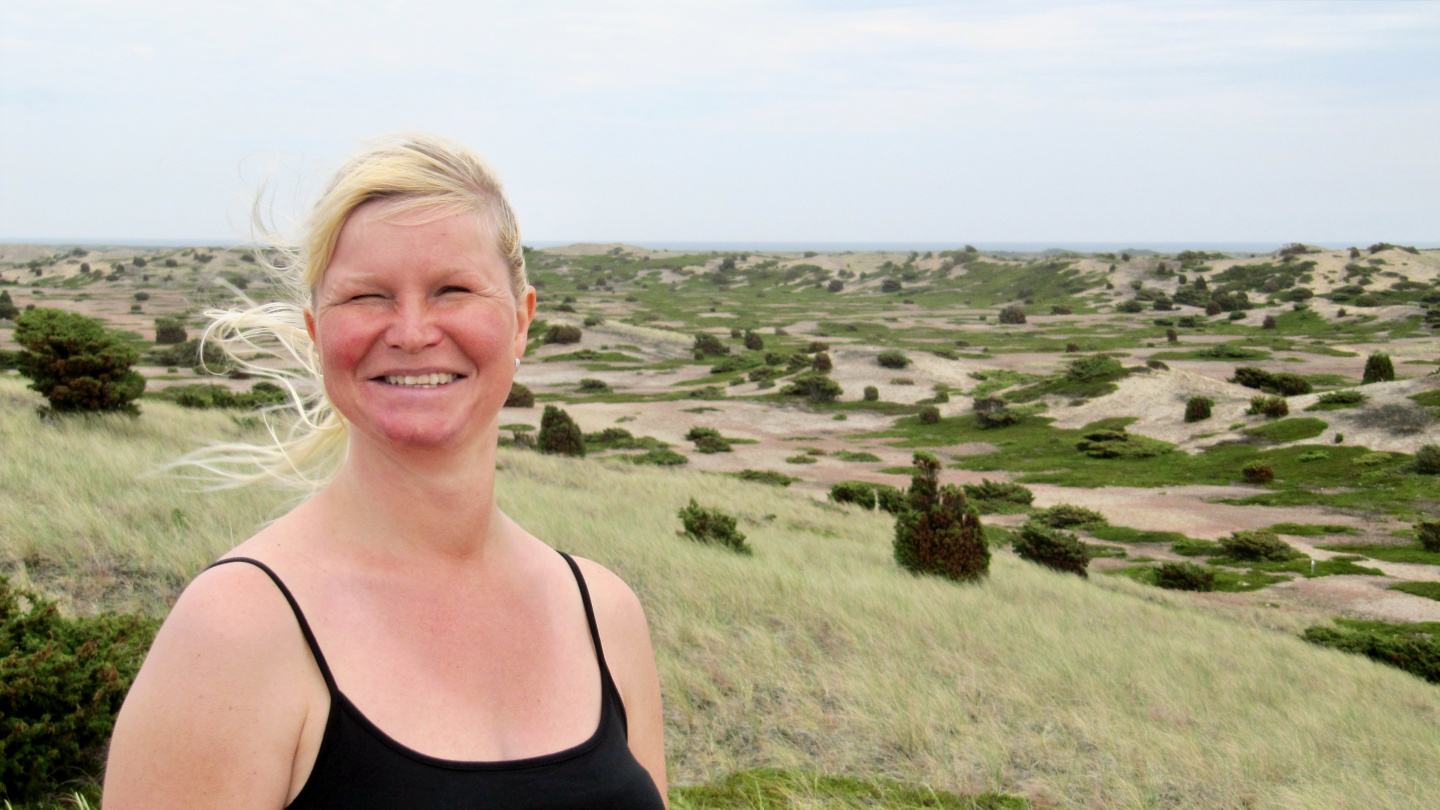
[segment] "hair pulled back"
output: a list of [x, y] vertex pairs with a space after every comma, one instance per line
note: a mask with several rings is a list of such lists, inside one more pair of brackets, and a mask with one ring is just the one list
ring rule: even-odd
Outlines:
[[282, 301], [205, 311], [209, 322], [201, 341], [221, 347], [235, 367], [282, 386], [290, 401], [263, 414], [272, 440], [267, 444], [218, 443], [189, 454], [171, 466], [201, 469], [203, 478], [223, 488], [267, 480], [310, 491], [330, 480], [343, 460], [348, 441], [348, 423], [325, 396], [318, 355], [305, 326], [304, 315], [332, 259], [343, 226], [357, 207], [375, 200], [394, 200], [394, 211], [422, 209], [438, 217], [467, 212], [478, 214], [508, 268], [512, 292], [518, 299], [527, 286], [525, 262], [518, 223], [498, 177], [486, 161], [467, 147], [434, 135], [409, 133], [382, 137], [369, 142], [340, 168], [303, 223], [299, 238], [289, 241], [272, 235], [256, 218], [257, 230], [265, 235], [266, 248], [256, 258], [286, 291]]

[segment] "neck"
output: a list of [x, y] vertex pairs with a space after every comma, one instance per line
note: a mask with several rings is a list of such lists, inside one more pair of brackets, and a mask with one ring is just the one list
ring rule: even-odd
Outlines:
[[504, 517], [494, 503], [496, 431], [487, 431], [478, 448], [468, 442], [463, 450], [393, 451], [352, 435], [347, 458], [335, 479], [317, 497], [332, 516], [330, 523], [345, 543], [381, 558], [398, 555], [439, 560], [479, 559], [502, 541]]

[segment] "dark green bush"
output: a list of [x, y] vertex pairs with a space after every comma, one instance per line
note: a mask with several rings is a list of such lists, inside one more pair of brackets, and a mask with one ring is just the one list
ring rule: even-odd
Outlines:
[[1123, 367], [1118, 359], [1104, 354], [1096, 354], [1076, 358], [1068, 363], [1065, 375], [1068, 380], [1079, 382], [1089, 382], [1111, 378], [1123, 372]]
[[732, 452], [732, 447], [730, 443], [722, 437], [717, 434], [704, 434], [693, 439], [695, 445], [696, 451], [705, 454], [711, 454], [723, 452]]
[[1278, 418], [1288, 415], [1289, 411], [1288, 403], [1283, 397], [1263, 396], [1252, 397], [1246, 413], [1250, 415], [1263, 415], [1268, 418]]
[[1008, 408], [1003, 408], [988, 410], [976, 410], [974, 415], [978, 427], [985, 430], [1002, 428], [1018, 424], [1022, 421], [1022, 415]]
[[1191, 423], [1201, 421], [1211, 418], [1214, 401], [1208, 397], [1196, 396], [1187, 399], [1184, 415], [1184, 422]]
[[736, 519], [717, 508], [700, 507], [692, 497], [686, 506], [681, 508], [678, 513], [683, 525], [685, 536], [694, 541], [722, 546], [738, 553], [749, 555], [753, 551], [746, 543], [746, 536], [736, 529]]
[[577, 326], [562, 324], [550, 325], [545, 335], [544, 342], [548, 344], [571, 344], [578, 343], [582, 338], [582, 330]]
[[149, 618], [108, 614], [90, 618], [64, 619], [54, 604], [35, 593], [13, 588], [0, 576], [0, 799], [19, 804], [49, 801], [78, 790], [96, 795], [106, 750], [116, 713], [153, 639], [159, 623]]
[[877, 363], [883, 367], [893, 369], [903, 369], [909, 365], [912, 361], [905, 355], [902, 352], [892, 350], [882, 352], [877, 355]]
[[1068, 528], [1080, 526], [1105, 525], [1109, 522], [1104, 515], [1096, 511], [1070, 504], [1058, 504], [1047, 509], [1039, 511], [1033, 515], [1032, 520], [1051, 528]]
[[802, 353], [795, 353], [788, 358], [787, 365], [787, 372], [793, 372], [808, 368], [811, 364], [811, 359]]
[[1026, 314], [1023, 308], [1019, 305], [1010, 305], [1001, 309], [998, 314], [998, 319], [1001, 324], [1022, 324], [1026, 323]]
[[970, 502], [975, 505], [981, 514], [1006, 514], [1024, 511], [1033, 501], [1033, 492], [1021, 484], [983, 479], [979, 485], [965, 484], [962, 488]]
[[921, 424], [930, 425], [937, 424], [940, 420], [940, 412], [937, 406], [932, 405], [928, 405], [921, 408], [918, 415], [919, 420]]
[[810, 401], [818, 403], [835, 401], [844, 391], [838, 383], [826, 376], [816, 373], [799, 376], [780, 390], [783, 395], [806, 396]]
[[891, 278], [888, 278], [882, 281], [881, 289], [883, 293], [895, 293], [901, 291], [902, 287], [900, 280]]
[[879, 400], [879, 394], [877, 386], [865, 386], [863, 393], [863, 397], [864, 401], [871, 402]]
[[1215, 576], [1213, 571], [1195, 563], [1183, 561], [1181, 562], [1164, 562], [1155, 567], [1155, 581], [1157, 586], [1165, 589], [1206, 592], [1214, 590]]
[[0, 290], [0, 320], [13, 320], [18, 317], [20, 310], [14, 303], [12, 298], [7, 290]]
[[833, 367], [833, 363], [828, 353], [824, 352], [819, 352], [814, 355], [811, 366], [814, 371], [821, 373], [830, 372]]
[[829, 499], [836, 503], [852, 503], [867, 509], [875, 509], [877, 502], [877, 497], [873, 485], [863, 482], [856, 482], [851, 481], [833, 484], [829, 492]]
[[504, 406], [509, 407], [529, 408], [534, 406], [535, 401], [533, 392], [526, 386], [517, 382], [512, 382], [511, 387], [506, 399]]
[[1392, 360], [1388, 355], [1376, 352], [1370, 355], [1367, 359], [1364, 370], [1363, 384], [1368, 384], [1378, 382], [1392, 381], [1396, 378]]
[[752, 351], [762, 351], [764, 347], [763, 338], [757, 333], [752, 330], [745, 330], [743, 339], [745, 348]]
[[582, 378], [578, 384], [578, 391], [584, 393], [609, 393], [611, 390], [610, 386], [602, 380], [594, 378]]
[[1274, 480], [1274, 472], [1270, 462], [1261, 460], [1252, 460], [1241, 467], [1242, 478], [1246, 483], [1259, 484], [1267, 483]]
[[1076, 443], [1077, 450], [1093, 458], [1108, 459], [1138, 459], [1155, 457], [1169, 453], [1174, 446], [1166, 442], [1139, 435], [1130, 434], [1122, 428], [1117, 430], [1101, 430], [1082, 434], [1082, 440]]
[[1435, 633], [1431, 626], [1386, 625], [1378, 622], [1344, 622], [1340, 627], [1314, 626], [1306, 629], [1302, 635], [1305, 640], [1315, 644], [1369, 657], [1373, 660], [1398, 668], [1432, 683], [1440, 683], [1440, 634]]
[[625, 455], [618, 457], [636, 464], [646, 464], [660, 466], [676, 466], [685, 464], [689, 461], [686, 456], [667, 448], [654, 448], [643, 454]]
[[745, 469], [734, 475], [741, 480], [774, 486], [785, 487], [801, 479], [789, 476], [776, 471]]
[[697, 356], [730, 354], [730, 349], [718, 337], [709, 333], [696, 333], [692, 349]]
[[1028, 521], [1021, 526], [1012, 542], [1012, 548], [1020, 558], [1063, 572], [1071, 572], [1088, 578], [1087, 570], [1089, 559], [1083, 543], [1072, 533], [1061, 531], [1033, 521]]
[[1426, 475], [1433, 475], [1440, 474], [1440, 446], [1433, 444], [1423, 444], [1417, 450], [1415, 456], [1416, 472]]
[[1139, 313], [1144, 311], [1144, 307], [1143, 303], [1136, 299], [1132, 298], [1123, 302], [1116, 307], [1116, 311], [1126, 313]]
[[1225, 556], [1236, 560], [1255, 561], [1284, 561], [1300, 556], [1298, 552], [1279, 538], [1275, 532], [1263, 529], [1233, 532], [1229, 538], [1221, 538], [1218, 542]]
[[1425, 551], [1440, 553], [1440, 521], [1430, 520], [1420, 520], [1413, 525], [1418, 540]]
[[894, 547], [895, 559], [900, 566], [914, 573], [936, 574], [953, 580], [970, 581], [985, 577], [991, 556], [977, 512], [968, 507], [964, 492], [954, 485], [938, 486], [940, 463], [932, 454], [916, 452], [913, 458], [914, 470], [910, 487], [896, 521]]
[[155, 321], [155, 344], [177, 344], [184, 343], [187, 339], [187, 334], [182, 320], [178, 318], [164, 317], [157, 317]]
[[547, 405], [543, 411], [540, 429], [537, 438], [537, 448], [541, 453], [582, 457], [586, 456], [586, 451], [583, 433], [567, 412], [553, 405]]
[[129, 367], [139, 360], [139, 352], [115, 333], [104, 328], [98, 321], [76, 313], [40, 307], [23, 313], [16, 321], [13, 338], [23, 349], [16, 360], [20, 372], [32, 381], [29, 387], [46, 397], [55, 412], [117, 411], [139, 413], [134, 401], [144, 392], [145, 378]]

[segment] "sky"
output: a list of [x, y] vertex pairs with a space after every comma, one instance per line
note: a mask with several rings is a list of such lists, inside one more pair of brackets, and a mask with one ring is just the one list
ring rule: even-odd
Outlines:
[[234, 241], [248, 239], [255, 200], [282, 230], [300, 218], [334, 169], [366, 138], [401, 130], [435, 131], [476, 148], [498, 167], [528, 242], [1045, 244], [1440, 243], [1440, 2], [859, 2], [635, 0], [631, 2], [431, 2], [427, 0], [171, 0], [7, 0], [0, 4], [0, 241]]

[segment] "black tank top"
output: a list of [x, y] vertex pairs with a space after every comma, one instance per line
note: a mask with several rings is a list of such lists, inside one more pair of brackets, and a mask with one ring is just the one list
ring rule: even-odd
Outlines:
[[330, 697], [330, 708], [324, 733], [311, 774], [288, 810], [398, 810], [462, 809], [507, 810], [663, 810], [664, 805], [653, 780], [628, 749], [626, 712], [605, 661], [591, 601], [582, 573], [571, 557], [561, 552], [577, 580], [599, 666], [601, 682], [601, 714], [598, 728], [588, 740], [562, 751], [523, 759], [487, 762], [454, 761], [428, 756], [400, 744], [377, 727], [339, 690], [304, 615], [290, 591], [269, 567], [249, 557], [223, 558], [212, 565], [241, 562], [256, 566], [270, 577], [287, 600], [326, 683]]

